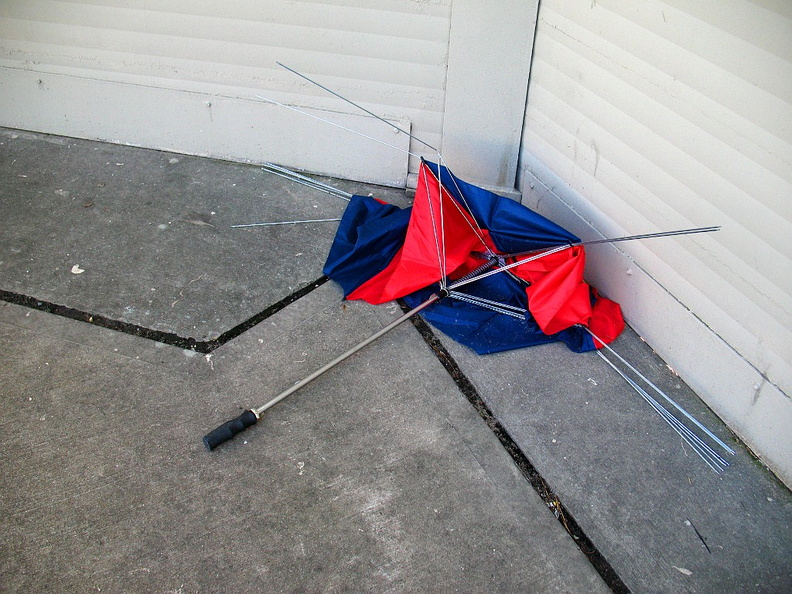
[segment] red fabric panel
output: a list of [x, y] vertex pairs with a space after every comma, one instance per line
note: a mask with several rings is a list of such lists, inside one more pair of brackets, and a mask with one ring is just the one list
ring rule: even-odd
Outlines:
[[[451, 196], [439, 186], [437, 179], [421, 164], [414, 203], [403, 246], [385, 269], [362, 284], [349, 295], [348, 299], [362, 299], [370, 303], [378, 304], [402, 297], [439, 281], [441, 277], [438, 247], [441, 240], [440, 207], [441, 192], [443, 199], [443, 223], [446, 251], [446, 273], [449, 278], [458, 278], [480, 265], [482, 261], [471, 256], [471, 251], [495, 250], [486, 230], [478, 231], [470, 214], [459, 207]], [[575, 246], [511, 269], [513, 273], [531, 283], [527, 290], [529, 310], [545, 334], [554, 334], [577, 324], [586, 325], [607, 344], [616, 338], [625, 326], [619, 305], [598, 295], [583, 279], [585, 264], [585, 249], [581, 246]], [[602, 344], [595, 340], [598, 349]]]
[[[412, 211], [404, 244], [387, 268], [364, 283], [349, 295], [348, 299], [362, 299], [370, 303], [379, 304], [401, 297], [439, 281], [441, 277], [438, 244], [440, 240], [440, 188], [437, 180], [422, 163]], [[446, 271], [449, 276], [474, 267], [469, 262], [471, 251], [480, 251], [486, 248], [471, 227], [476, 227], [470, 214], [459, 208], [451, 196], [443, 188], [443, 216], [446, 251]], [[439, 235], [436, 241], [435, 232]]]
[[[593, 308], [593, 314], [588, 325], [589, 329], [607, 345], [617, 338], [624, 328], [625, 324], [619, 304], [606, 298], [598, 296]], [[595, 338], [594, 343], [597, 348], [601, 348], [602, 344]]]
[[515, 268], [517, 274], [531, 283], [527, 290], [529, 310], [545, 334], [553, 334], [576, 324], [587, 324], [592, 312], [588, 285], [582, 280], [585, 267], [585, 250], [580, 246], [576, 246], [538, 259]]
[[[585, 249], [581, 246], [577, 246], [538, 259], [515, 268], [517, 274], [532, 283], [527, 289], [529, 310], [545, 334], [554, 334], [579, 323], [586, 326], [607, 344], [613, 341], [621, 332], [625, 325], [619, 304], [599, 296], [583, 279], [585, 264]], [[600, 342], [595, 340], [598, 349], [602, 346]]]

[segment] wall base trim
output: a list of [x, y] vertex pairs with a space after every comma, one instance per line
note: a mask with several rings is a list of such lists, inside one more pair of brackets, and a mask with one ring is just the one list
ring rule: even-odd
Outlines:
[[[375, 141], [250, 96], [222, 95], [83, 77], [74, 75], [0, 66], [0, 126], [92, 140], [97, 140], [235, 161], [257, 163], [268, 161], [324, 175], [394, 187], [405, 187], [407, 179], [409, 137], [370, 117], [305, 108], [300, 109], [380, 141]], [[409, 121], [392, 122], [409, 132]]]

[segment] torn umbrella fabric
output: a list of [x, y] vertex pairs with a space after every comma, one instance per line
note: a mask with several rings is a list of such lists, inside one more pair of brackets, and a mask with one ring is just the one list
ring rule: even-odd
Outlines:
[[467, 276], [529, 259], [515, 254], [560, 248], [553, 253], [536, 257], [505, 271], [478, 278], [422, 311], [423, 317], [446, 334], [482, 354], [562, 340], [572, 351], [581, 352], [600, 347], [580, 325], [587, 327], [606, 343], [615, 339], [624, 327], [619, 305], [598, 295], [584, 280], [585, 250], [576, 236], [519, 203], [458, 179], [446, 168], [425, 161], [421, 164], [413, 207], [401, 209], [369, 197], [353, 196], [344, 214], [323, 271], [341, 285], [346, 297], [378, 304], [402, 297], [412, 307]]

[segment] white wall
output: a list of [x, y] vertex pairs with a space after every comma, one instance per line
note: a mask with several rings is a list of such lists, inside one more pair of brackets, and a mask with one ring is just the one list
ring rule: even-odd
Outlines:
[[622, 304], [630, 324], [788, 484], [792, 484], [792, 164], [792, 3], [735, 0], [648, 0], [644, 2], [543, 0], [540, 9], [523, 139], [521, 187], [526, 201], [586, 238], [722, 224], [720, 233], [598, 248], [588, 275], [602, 290]]
[[452, 8], [446, 93], [442, 134], [442, 156], [455, 172], [469, 181], [492, 187], [504, 193], [512, 189], [515, 184], [533, 41], [539, 0], [502, 0], [483, 2], [479, 0], [454, 0]]
[[[457, 173], [473, 181], [510, 190], [514, 187], [537, 0], [493, 0], [485, 4], [475, 0], [236, 0], [225, 2], [202, 0], [74, 0], [0, 0], [0, 125], [238, 160], [273, 161], [310, 171], [403, 187], [409, 170], [417, 171], [418, 156], [408, 157], [406, 150], [437, 160], [428, 149], [276, 65], [281, 61], [441, 149]], [[282, 108], [261, 103], [256, 94], [298, 107], [320, 110], [314, 114], [378, 139], [383, 145]]]
[[94, 0], [76, 1], [26, 0], [0, 2], [0, 121], [2, 125], [242, 160], [271, 160], [306, 169], [396, 185], [405, 183], [408, 155], [255, 99], [257, 93], [293, 105], [324, 110], [322, 115], [407, 150], [408, 140], [380, 123], [360, 116], [354, 109], [275, 65], [278, 60], [310, 75], [379, 114], [410, 127], [430, 141], [440, 143], [451, 0], [414, 3], [409, 0], [334, 1], [242, 0], [223, 2], [200, 0]]

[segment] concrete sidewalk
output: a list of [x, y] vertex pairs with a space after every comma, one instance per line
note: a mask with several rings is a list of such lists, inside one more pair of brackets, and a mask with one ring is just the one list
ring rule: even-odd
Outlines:
[[[256, 426], [209, 454], [200, 438], [215, 426], [267, 400], [402, 314], [397, 306], [344, 302], [335, 284], [317, 282], [336, 224], [320, 223], [239, 230], [235, 223], [339, 217], [345, 202], [263, 172], [259, 167], [8, 130], [0, 132], [0, 328], [4, 353], [0, 390], [0, 591], [223, 592], [591, 592], [628, 589], [638, 592], [784, 592], [792, 590], [792, 496], [730, 434], [637, 336], [627, 331], [615, 347], [738, 450], [728, 471], [716, 476], [595, 354], [575, 355], [559, 344], [480, 358], [438, 334], [435, 348], [408, 322], [269, 411]], [[408, 204], [401, 192], [333, 180], [347, 192], [376, 194], [396, 204]], [[183, 344], [204, 345], [207, 353], [181, 348]]]

